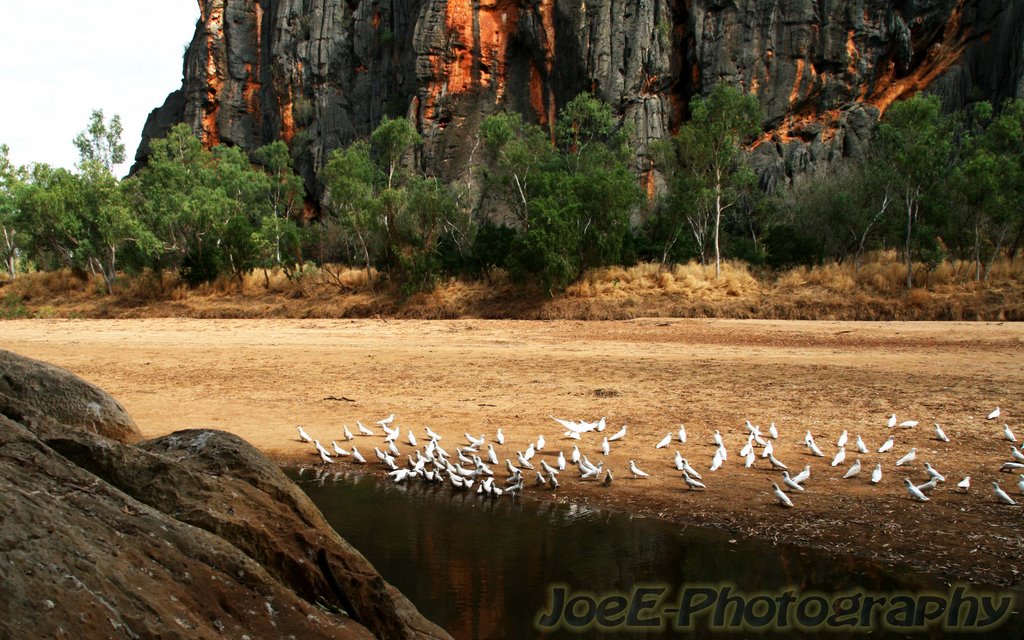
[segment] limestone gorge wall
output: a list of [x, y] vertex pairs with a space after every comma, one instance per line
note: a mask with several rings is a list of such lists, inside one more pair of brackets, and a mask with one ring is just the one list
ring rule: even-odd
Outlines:
[[[551, 125], [558, 108], [584, 89], [611, 103], [632, 124], [637, 147], [669, 134], [687, 118], [689, 99], [722, 81], [755, 93], [766, 111], [765, 134], [754, 150], [759, 168], [767, 180], [776, 180], [857, 153], [879, 114], [897, 99], [922, 89], [938, 93], [952, 109], [972, 100], [1024, 96], [1024, 1], [996, 0], [546, 0], [199, 0], [202, 15], [185, 56], [183, 86], [149, 117], [137, 158], [144, 159], [150, 138], [163, 135], [175, 122], [188, 122], [210, 146], [221, 141], [251, 149], [279, 138], [288, 141], [309, 184], [330, 151], [370, 132], [384, 115], [411, 117], [426, 140], [417, 160], [426, 171], [450, 181], [466, 176], [475, 156], [477, 126], [488, 114], [510, 108], [543, 125]], [[638, 171], [650, 170], [638, 156]]]

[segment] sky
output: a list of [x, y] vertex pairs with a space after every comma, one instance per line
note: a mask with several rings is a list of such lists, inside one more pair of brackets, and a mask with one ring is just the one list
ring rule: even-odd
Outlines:
[[92, 110], [102, 108], [105, 116], [120, 115], [128, 162], [114, 170], [120, 175], [126, 173], [132, 162], [148, 112], [162, 105], [167, 95], [181, 86], [183, 51], [192, 36], [200, 13], [197, 0], [102, 0], [94, 3], [77, 0], [0, 0], [0, 143], [9, 145], [11, 161], [17, 165], [40, 162], [72, 169], [79, 158], [71, 140], [86, 128]]

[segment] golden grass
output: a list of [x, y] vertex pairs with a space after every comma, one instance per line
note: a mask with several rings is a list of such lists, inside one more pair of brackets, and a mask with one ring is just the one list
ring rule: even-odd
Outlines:
[[307, 267], [302, 273], [289, 275], [280, 270], [254, 271], [240, 280], [225, 278], [189, 289], [173, 272], [120, 277], [113, 296], [108, 296], [98, 278], [65, 270], [28, 274], [13, 281], [0, 280], [0, 296], [12, 296], [36, 316], [133, 317], [159, 316], [268, 318], [357, 317], [376, 316], [431, 319], [470, 318], [569, 319], [625, 319], [643, 316], [861, 320], [1024, 320], [1024, 259], [997, 261], [987, 282], [975, 282], [972, 264], [945, 262], [931, 269], [915, 264], [915, 289], [907, 292], [905, 267], [892, 251], [868, 255], [859, 267], [850, 262], [797, 268], [774, 274], [755, 273], [746, 263], [723, 261], [721, 275], [716, 279], [713, 266], [693, 262], [666, 266], [651, 263], [591, 270], [561, 295], [549, 299], [537, 288], [512, 285], [503, 271], [494, 272], [490, 281], [453, 279], [442, 283], [433, 291], [404, 298], [378, 272], [338, 265]]

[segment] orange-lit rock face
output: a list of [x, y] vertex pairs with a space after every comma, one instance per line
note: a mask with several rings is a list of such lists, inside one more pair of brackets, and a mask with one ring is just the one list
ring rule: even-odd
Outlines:
[[224, 81], [217, 60], [218, 52], [221, 48], [224, 36], [224, 0], [214, 0], [204, 7], [206, 14], [202, 16], [206, 27], [206, 73], [207, 97], [202, 120], [202, 129], [201, 136], [205, 145], [211, 147], [219, 144], [218, 118], [220, 106], [220, 95], [224, 85]]

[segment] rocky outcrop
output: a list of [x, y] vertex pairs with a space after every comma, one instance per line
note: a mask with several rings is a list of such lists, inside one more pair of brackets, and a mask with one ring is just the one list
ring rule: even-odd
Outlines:
[[[0, 403], [4, 399], [19, 399], [29, 414], [43, 415], [70, 427], [87, 430], [122, 443], [139, 441], [142, 437], [135, 423], [119, 403], [99, 388], [64, 370], [42, 362], [25, 358], [4, 350], [0, 349]], [[12, 419], [21, 417], [7, 413]], [[0, 404], [0, 412], [4, 410], [4, 405]]]
[[[334, 532], [300, 490], [258, 452], [234, 435], [213, 431], [186, 431], [131, 446], [56, 420], [23, 399], [0, 391], [0, 550], [0, 578], [5, 586], [0, 597], [0, 637], [266, 637], [447, 639], [446, 633], [420, 616], [407, 599], [386, 583], [365, 559]], [[38, 364], [28, 360], [22, 365], [30, 369]]]
[[281, 138], [288, 142], [309, 184], [331, 150], [369, 133], [383, 115], [413, 118], [426, 141], [418, 160], [424, 169], [449, 181], [467, 177], [477, 156], [476, 129], [485, 116], [511, 108], [549, 127], [558, 108], [581, 91], [592, 91], [612, 104], [631, 123], [640, 171], [648, 169], [642, 154], [648, 141], [666, 136], [687, 119], [689, 99], [724, 81], [756, 94], [765, 110], [765, 132], [755, 148], [759, 168], [774, 181], [858, 153], [878, 116], [896, 100], [920, 90], [936, 91], [951, 109], [981, 97], [996, 101], [1024, 94], [1024, 4], [1010, 0], [950, 0], [891, 2], [876, 0], [608, 0], [555, 2], [551, 0], [201, 0], [202, 17], [186, 55], [183, 88], [151, 115], [138, 157], [144, 159], [148, 138], [163, 133], [175, 122], [189, 122], [208, 144], [223, 142], [250, 148]]

